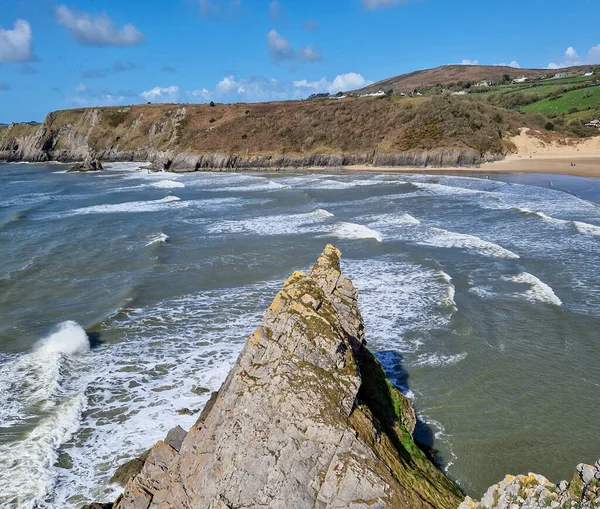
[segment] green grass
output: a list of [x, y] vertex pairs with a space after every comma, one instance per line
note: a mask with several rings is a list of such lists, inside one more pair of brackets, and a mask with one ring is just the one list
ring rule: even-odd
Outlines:
[[580, 111], [596, 108], [600, 105], [600, 86], [596, 87], [580, 89], [565, 93], [553, 100], [549, 98], [528, 105], [521, 108], [521, 111], [528, 113], [541, 113], [547, 115], [556, 115], [568, 113], [571, 109], [575, 108]]

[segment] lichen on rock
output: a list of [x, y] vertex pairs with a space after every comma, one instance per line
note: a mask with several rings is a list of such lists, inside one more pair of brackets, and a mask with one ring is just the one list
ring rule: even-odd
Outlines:
[[267, 310], [262, 324], [250, 337], [220, 390], [214, 394], [197, 421], [177, 445], [159, 442], [152, 448], [139, 473], [129, 481], [123, 494], [114, 504], [119, 509], [178, 508], [272, 508], [299, 509], [456, 508], [462, 497], [457, 487], [425, 457], [412, 438], [415, 416], [411, 403], [387, 380], [379, 361], [366, 349], [364, 324], [358, 306], [358, 296], [353, 284], [340, 272], [340, 251], [328, 245], [309, 274], [296, 272], [288, 279]]
[[600, 509], [600, 459], [593, 465], [579, 464], [571, 482], [565, 481], [554, 484], [541, 475], [532, 473], [517, 476], [507, 475], [503, 481], [490, 487], [486, 493], [479, 502], [467, 496], [458, 509]]

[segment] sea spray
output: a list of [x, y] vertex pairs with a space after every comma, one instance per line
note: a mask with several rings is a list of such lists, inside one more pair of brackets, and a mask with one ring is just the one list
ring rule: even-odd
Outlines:
[[0, 398], [4, 403], [0, 411], [0, 421], [6, 426], [28, 428], [33, 422], [36, 426], [19, 442], [0, 445], [0, 471], [7, 475], [0, 475], [0, 493], [5, 500], [18, 507], [42, 507], [46, 497], [52, 493], [58, 474], [56, 466], [59, 456], [59, 448], [70, 439], [79, 428], [81, 416], [86, 404], [84, 380], [81, 376], [86, 367], [85, 356], [91, 348], [86, 331], [74, 321], [61, 322], [47, 337], [38, 341], [31, 352], [17, 357], [0, 366]]

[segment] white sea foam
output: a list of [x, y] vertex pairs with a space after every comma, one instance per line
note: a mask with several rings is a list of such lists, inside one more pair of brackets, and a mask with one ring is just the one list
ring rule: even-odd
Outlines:
[[185, 188], [185, 184], [184, 184], [180, 182], [169, 180], [160, 180], [160, 181], [152, 183], [151, 186], [154, 187], [164, 189], [166, 189]]
[[484, 256], [495, 257], [510, 259], [520, 259], [519, 255], [497, 244], [482, 239], [473, 235], [459, 233], [437, 228], [432, 228], [429, 230], [430, 236], [418, 243], [424, 245], [428, 245], [445, 248], [455, 248], [464, 249], [476, 252]]
[[[205, 188], [206, 191], [235, 193], [238, 192], [248, 192], [271, 191], [286, 189], [290, 189], [290, 186], [273, 181], [268, 180], [265, 178], [261, 178], [261, 181], [255, 182], [248, 182], [240, 181], [238, 186], [219, 187]], [[238, 181], [234, 182], [238, 184]]]
[[37, 355], [44, 357], [48, 357], [55, 354], [74, 355], [87, 353], [90, 348], [89, 340], [85, 331], [79, 324], [73, 321], [67, 321], [58, 325], [55, 331], [47, 337], [40, 341], [35, 350]]
[[524, 272], [516, 276], [505, 278], [507, 280], [517, 283], [530, 285], [530, 289], [524, 292], [522, 295], [532, 302], [541, 302], [551, 304], [558, 306], [562, 306], [562, 301], [557, 296], [552, 288], [535, 276], [526, 272]]
[[538, 211], [534, 211], [523, 207], [517, 207], [517, 210], [526, 215], [536, 217], [545, 221], [548, 223], [553, 224], [558, 226], [562, 226], [567, 225], [569, 221], [559, 219], [548, 215], [543, 212]]
[[445, 355], [437, 353], [426, 353], [418, 355], [415, 359], [411, 361], [411, 365], [415, 367], [421, 367], [425, 366], [434, 367], [440, 367], [453, 365], [461, 361], [467, 357], [467, 352], [451, 355]]
[[324, 230], [326, 221], [335, 216], [327, 210], [321, 209], [317, 209], [309, 213], [284, 215], [261, 216], [243, 220], [218, 222], [208, 228], [209, 232], [214, 234], [233, 233], [255, 233], [261, 235], [292, 235], [300, 233], [315, 232], [319, 232]]
[[170, 240], [169, 236], [163, 233], [162, 233], [149, 237], [149, 241], [146, 245], [146, 247], [156, 244], [166, 243]]
[[138, 172], [141, 170], [146, 170], [153, 163], [147, 162], [116, 162], [112, 163], [102, 163], [105, 170], [118, 172]]
[[578, 221], [574, 221], [573, 223], [578, 231], [583, 234], [586, 235], [596, 236], [600, 236], [600, 226], [584, 222]]
[[[445, 326], [449, 321], [455, 308], [447, 306], [451, 283], [447, 282], [443, 272], [406, 261], [389, 259], [350, 260], [342, 259], [343, 270], [353, 282], [360, 294], [360, 304], [368, 333], [367, 340], [378, 350], [390, 349], [404, 353], [410, 353], [419, 349], [430, 330]], [[404, 337], [410, 331], [419, 331], [419, 340], [412, 337], [409, 342]]]
[[91, 206], [78, 209], [71, 211], [72, 215], [98, 214], [111, 213], [131, 213], [152, 212], [170, 209], [177, 205], [178, 208], [190, 206], [188, 202], [181, 202], [180, 198], [176, 196], [168, 196], [162, 199], [146, 201], [127, 202], [116, 204], [110, 204]]
[[39, 507], [54, 487], [58, 472], [55, 467], [58, 457], [59, 448], [68, 441], [79, 428], [79, 422], [85, 406], [84, 390], [85, 385], [81, 376], [88, 366], [86, 362], [90, 346], [86, 332], [75, 322], [70, 321], [59, 324], [55, 331], [37, 343], [32, 352], [16, 356], [0, 366], [0, 400], [4, 401], [0, 409], [0, 422], [7, 427], [36, 423], [34, 428], [22, 441], [0, 445], [0, 471], [11, 474], [0, 476], [0, 489], [5, 501], [13, 502], [20, 507]]
[[[201, 291], [197, 293], [163, 301], [140, 309], [125, 309], [107, 322], [107, 326], [119, 329], [119, 341], [93, 350], [89, 355], [92, 368], [86, 376], [88, 406], [80, 424], [86, 433], [75, 434], [66, 449], [73, 463], [72, 468], [58, 471], [57, 491], [51, 498], [51, 507], [72, 507], [68, 500], [75, 492], [93, 500], [107, 501], [115, 499], [117, 489], [107, 482], [119, 465], [141, 453], [158, 440], [162, 440], [175, 421], [187, 430], [194, 422], [211, 392], [203, 394], [193, 391], [196, 386], [216, 391], [225, 378], [248, 336], [260, 322], [262, 314], [281, 284], [280, 279], [237, 288], [234, 292], [229, 288]], [[177, 414], [183, 408], [193, 410], [194, 416]], [[211, 324], [205, 328], [198, 328], [201, 323]]]
[[357, 240], [362, 239], [374, 239], [379, 242], [383, 242], [383, 237], [381, 233], [366, 226], [354, 223], [340, 222], [333, 227], [331, 234], [339, 238], [348, 239], [353, 239]]
[[442, 271], [440, 273], [441, 278], [448, 286], [446, 297], [444, 301], [448, 306], [453, 308], [455, 312], [458, 309], [455, 301], [455, 297], [456, 289], [452, 281], [452, 277], [448, 274]]

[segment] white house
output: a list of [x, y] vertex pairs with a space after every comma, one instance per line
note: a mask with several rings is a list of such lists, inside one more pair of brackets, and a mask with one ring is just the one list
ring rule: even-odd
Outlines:
[[591, 127], [595, 127], [600, 128], [600, 120], [593, 120], [588, 123], [585, 124], [586, 126]]
[[565, 73], [559, 73], [555, 74], [554, 78], [566, 78], [571, 77], [571, 73], [567, 72], [563, 72]]
[[486, 80], [480, 82], [476, 84], [475, 83], [475, 87], [490, 87], [491, 85], [492, 84], [488, 81], [484, 81]]
[[525, 76], [523, 76], [512, 80], [513, 85], [514, 84], [523, 83], [529, 80], [528, 79], [526, 76]]
[[592, 72], [588, 72], [583, 74], [584, 77], [588, 77], [593, 76], [594, 73]]

